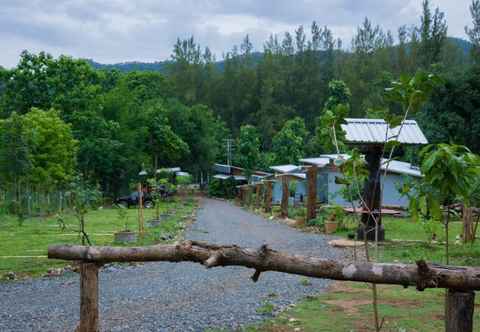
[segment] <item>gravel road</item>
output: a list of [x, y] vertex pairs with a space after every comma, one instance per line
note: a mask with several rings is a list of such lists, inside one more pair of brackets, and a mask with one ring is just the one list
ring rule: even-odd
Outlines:
[[[278, 310], [306, 296], [321, 292], [328, 284], [327, 280], [311, 279], [308, 284], [303, 277], [272, 272], [263, 273], [257, 283], [251, 282], [252, 270], [240, 267], [206, 269], [199, 264], [187, 263], [168, 263], [158, 262], [139, 266], [109, 267], [102, 270], [100, 280], [101, 331], [203, 331], [207, 328], [220, 327], [231, 328], [265, 319], [268, 315], [257, 313], [257, 309], [267, 301], [273, 304]], [[257, 247], [266, 242], [271, 248], [299, 254], [311, 254], [328, 258], [340, 258], [342, 253], [328, 246], [326, 236], [302, 233], [285, 225], [266, 220], [223, 201], [204, 199], [198, 211], [197, 220], [186, 233], [186, 238], [222, 244], [237, 244], [241, 246]], [[73, 331], [79, 316], [79, 279], [77, 274], [71, 273], [60, 277], [0, 283], [0, 331]]]

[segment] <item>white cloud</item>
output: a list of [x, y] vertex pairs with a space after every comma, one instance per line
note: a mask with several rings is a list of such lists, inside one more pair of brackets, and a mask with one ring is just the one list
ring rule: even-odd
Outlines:
[[[337, 37], [342, 38], [347, 45], [358, 26], [367, 15], [373, 22], [395, 32], [401, 24], [418, 24], [421, 11], [421, 0], [267, 0], [135, 0], [3, 0], [0, 9], [0, 40], [2, 44], [0, 55], [0, 65], [11, 67], [17, 63], [20, 52], [24, 49], [35, 51], [44, 50], [54, 55], [67, 54], [77, 57], [91, 58], [106, 63], [135, 60], [144, 61], [162, 60], [168, 58], [177, 37], [195, 36], [202, 46], [209, 46], [216, 54], [218, 58], [235, 44], [240, 43], [244, 35], [248, 33], [257, 50], [261, 50], [264, 42], [270, 33], [282, 34], [287, 30], [292, 31], [302, 23], [307, 31], [312, 21], [316, 20], [321, 25], [328, 25]], [[471, 22], [468, 7], [470, 0], [431, 0], [434, 6], [438, 5], [446, 14], [450, 35], [464, 37], [463, 27]]]

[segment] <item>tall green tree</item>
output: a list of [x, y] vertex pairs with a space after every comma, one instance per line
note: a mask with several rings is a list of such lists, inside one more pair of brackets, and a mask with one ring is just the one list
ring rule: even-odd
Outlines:
[[260, 137], [257, 130], [254, 126], [250, 125], [243, 125], [240, 129], [240, 133], [236, 144], [235, 157], [235, 161], [238, 166], [245, 168], [248, 175], [252, 173], [258, 165], [260, 161], [261, 154], [260, 153], [260, 145], [261, 147]]
[[465, 26], [465, 32], [469, 38], [470, 42], [473, 44], [472, 53], [474, 60], [478, 63], [480, 59], [480, 0], [472, 0], [471, 4], [469, 8], [472, 19], [472, 27]]
[[279, 164], [297, 164], [304, 155], [308, 132], [306, 129], [303, 119], [299, 117], [295, 117], [295, 118], [286, 122], [283, 127], [274, 137], [272, 150], [275, 155], [275, 162]]

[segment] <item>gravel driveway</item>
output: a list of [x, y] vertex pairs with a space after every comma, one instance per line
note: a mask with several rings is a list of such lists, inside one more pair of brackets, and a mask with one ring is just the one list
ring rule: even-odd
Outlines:
[[[281, 308], [306, 296], [320, 292], [329, 284], [327, 280], [313, 279], [308, 284], [303, 277], [273, 272], [263, 272], [257, 284], [250, 281], [253, 270], [239, 267], [205, 269], [202, 265], [191, 263], [168, 263], [161, 262], [129, 267], [110, 267], [101, 271], [100, 283], [101, 331], [203, 331], [209, 327], [226, 327], [231, 328], [265, 319], [265, 315], [259, 314], [256, 309], [267, 301]], [[198, 212], [197, 220], [186, 233], [187, 239], [204, 240], [220, 244], [237, 244], [241, 246], [258, 247], [265, 242], [272, 248], [292, 253], [311, 254], [328, 258], [340, 258], [342, 253], [328, 246], [326, 236], [302, 233], [284, 225], [268, 221], [223, 201], [204, 199]], [[70, 274], [57, 278], [45, 278], [0, 284], [0, 331], [73, 331], [79, 316], [79, 279], [77, 274]]]

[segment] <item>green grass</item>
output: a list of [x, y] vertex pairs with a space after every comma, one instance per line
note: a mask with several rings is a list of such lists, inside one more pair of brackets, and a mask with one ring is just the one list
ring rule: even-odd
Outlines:
[[[295, 331], [295, 328], [305, 332], [328, 331], [373, 331], [373, 316], [371, 302], [371, 291], [367, 284], [345, 282], [343, 283], [336, 283], [334, 288], [327, 293], [316, 297], [310, 297], [299, 303], [292, 309], [282, 313], [277, 317], [264, 323], [245, 328], [244, 331], [253, 332], [278, 332]], [[384, 320], [382, 331], [442, 331], [444, 327], [444, 290], [437, 289], [420, 292], [413, 289], [404, 289], [399, 286], [390, 286], [378, 285], [380, 318]], [[480, 324], [480, 314], [477, 310], [473, 319], [476, 325]], [[478, 299], [476, 305], [480, 304]]]
[[[435, 226], [435, 231], [438, 243], [435, 244], [427, 241], [430, 237], [424, 229], [423, 224], [419, 221], [414, 221], [408, 218], [400, 218], [384, 217], [382, 221], [385, 229], [386, 238], [386, 242], [380, 246], [379, 253], [379, 261], [386, 262], [392, 262], [396, 261], [408, 263], [414, 263], [416, 260], [423, 259], [428, 262], [445, 263], [445, 233], [443, 225], [438, 222]], [[452, 221], [449, 226], [449, 255], [450, 259], [449, 264], [454, 265], [463, 265], [480, 266], [480, 239], [473, 244], [456, 244], [456, 236], [462, 233], [462, 222], [458, 221]], [[353, 221], [349, 220], [345, 223], [347, 228], [340, 231], [335, 234], [346, 237], [348, 233], [353, 233], [356, 227]], [[400, 242], [396, 240], [406, 241]]]
[[[348, 282], [336, 282], [330, 291], [319, 296], [306, 298], [293, 308], [282, 313], [277, 317], [260, 324], [246, 327], [242, 331], [248, 332], [327, 331], [374, 331], [373, 315], [371, 302], [372, 294], [368, 284]], [[444, 305], [445, 289], [430, 289], [420, 293], [412, 287], [405, 289], [400, 286], [378, 285], [380, 319], [384, 319], [383, 331], [444, 331]], [[445, 253], [444, 244], [431, 244], [422, 224], [406, 218], [383, 217], [383, 222], [386, 233], [386, 242], [379, 247], [379, 261], [413, 263], [420, 258], [429, 262], [445, 263]], [[450, 250], [450, 264], [480, 266], [480, 239], [473, 245], [455, 244], [455, 237], [462, 232], [462, 222], [455, 221], [450, 224], [449, 230]], [[357, 227], [355, 222], [348, 219], [345, 223], [346, 228], [334, 234], [345, 237]], [[442, 243], [445, 239], [443, 225], [437, 224], [436, 228], [437, 240]], [[480, 331], [480, 311], [476, 310], [474, 317], [474, 331]], [[480, 307], [480, 300], [477, 296], [476, 307]]]
[[[41, 218], [31, 218], [24, 221], [21, 226], [14, 216], [0, 216], [0, 276], [6, 272], [13, 271], [20, 275], [40, 275], [45, 273], [49, 268], [63, 266], [67, 263], [62, 261], [50, 260], [46, 258], [48, 246], [54, 244], [80, 244], [81, 242], [77, 232], [78, 228], [78, 222], [75, 216], [71, 214], [65, 214], [64, 219], [66, 226], [66, 230], [62, 231], [58, 224], [56, 216]], [[128, 245], [146, 245], [165, 242], [160, 237], [167, 235], [175, 236], [183, 230], [185, 221], [190, 217], [196, 205], [196, 201], [189, 197], [186, 198], [177, 198], [171, 202], [162, 202], [160, 212], [172, 214], [158, 226], [149, 228], [146, 223], [155, 217], [155, 209], [144, 209], [145, 231], [145, 236], [136, 243]], [[125, 223], [119, 220], [116, 208], [106, 208], [89, 212], [86, 217], [86, 231], [93, 245], [121, 245], [114, 242], [114, 233], [125, 229]], [[128, 215], [127, 224], [128, 229], [138, 231], [138, 209], [132, 209], [127, 210]]]

